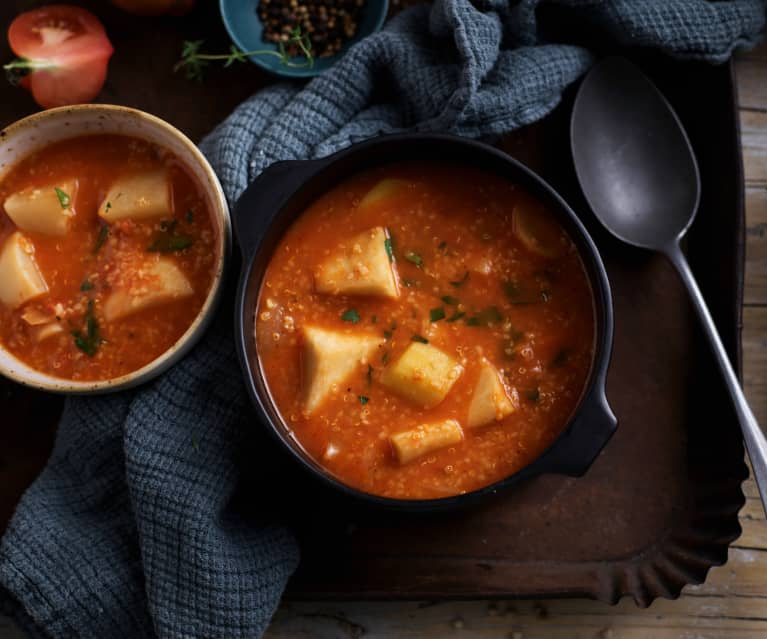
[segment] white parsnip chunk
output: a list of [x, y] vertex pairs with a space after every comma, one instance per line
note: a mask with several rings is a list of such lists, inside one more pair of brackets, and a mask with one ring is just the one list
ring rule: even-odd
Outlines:
[[508, 393], [502, 381], [498, 370], [489, 362], [485, 360], [482, 364], [480, 374], [473, 393], [468, 415], [467, 424], [468, 428], [476, 428], [502, 419], [516, 410], [517, 405], [515, 392]]
[[352, 335], [316, 327], [307, 326], [303, 330], [303, 347], [301, 363], [304, 400], [304, 409], [307, 415], [311, 414], [343, 383], [350, 377], [352, 373], [368, 360], [377, 348], [385, 341], [376, 335]]
[[15, 309], [30, 300], [43, 295], [48, 292], [48, 286], [34, 258], [34, 246], [31, 241], [18, 231], [12, 234], [5, 242], [0, 250], [0, 302], [11, 309]]
[[78, 184], [76, 180], [68, 180], [61, 183], [29, 188], [12, 194], [4, 201], [4, 209], [17, 228], [26, 232], [36, 232], [54, 236], [62, 236], [67, 233], [71, 219], [75, 214], [74, 206], [76, 197]]
[[40, 342], [45, 340], [53, 336], [64, 332], [64, 328], [59, 321], [55, 321], [49, 323], [36, 326], [32, 328], [32, 333], [35, 341]]
[[365, 195], [360, 202], [360, 208], [367, 208], [385, 200], [389, 197], [398, 193], [407, 188], [408, 183], [404, 180], [393, 178], [384, 178], [371, 188]]
[[166, 170], [155, 169], [150, 171], [121, 177], [110, 185], [109, 191], [99, 206], [98, 214], [101, 218], [110, 223], [125, 219], [132, 219], [137, 220], [158, 217], [171, 217], [173, 212], [171, 182]]
[[386, 230], [379, 226], [367, 230], [343, 242], [318, 267], [315, 272], [315, 287], [318, 292], [339, 295], [370, 295], [397, 299], [399, 292], [393, 263], [389, 256], [389, 240]]
[[192, 295], [194, 291], [189, 281], [180, 269], [171, 259], [161, 257], [157, 261], [149, 262], [135, 280], [131, 280], [121, 287], [112, 291], [104, 305], [104, 316], [107, 321], [112, 321], [148, 308], [172, 302]]
[[422, 424], [413, 429], [390, 436], [390, 442], [395, 456], [398, 462], [403, 465], [442, 448], [460, 443], [463, 438], [463, 432], [459, 423], [452, 419], [437, 422]]
[[412, 343], [396, 362], [383, 371], [380, 381], [385, 387], [403, 397], [425, 408], [433, 407], [441, 402], [463, 372], [463, 367], [449, 356], [430, 344]]

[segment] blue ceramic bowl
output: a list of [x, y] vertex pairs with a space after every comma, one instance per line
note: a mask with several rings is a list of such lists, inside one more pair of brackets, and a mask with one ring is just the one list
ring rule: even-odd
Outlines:
[[[248, 57], [252, 62], [277, 75], [288, 77], [310, 77], [318, 74], [332, 66], [356, 42], [380, 29], [388, 13], [388, 0], [366, 0], [361, 15], [355, 36], [344, 44], [340, 51], [331, 57], [316, 58], [312, 66], [287, 66], [278, 57], [270, 55], [256, 55]], [[257, 12], [258, 0], [220, 0], [220, 10], [225, 27], [234, 44], [243, 51], [260, 50], [278, 51], [277, 46], [262, 39], [263, 26]], [[306, 60], [298, 57], [294, 60], [300, 64]]]

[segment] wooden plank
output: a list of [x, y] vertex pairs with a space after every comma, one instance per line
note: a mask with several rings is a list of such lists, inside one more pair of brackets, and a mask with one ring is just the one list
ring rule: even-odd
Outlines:
[[746, 395], [758, 420], [763, 426], [767, 426], [767, 307], [745, 307], [743, 315], [744, 326], [742, 335], [744, 366], [744, 387]]
[[760, 57], [744, 57], [738, 60], [735, 66], [738, 91], [739, 106], [743, 109], [751, 109], [763, 111], [767, 109], [767, 55]]
[[767, 187], [758, 186], [746, 188], [746, 250], [745, 273], [744, 304], [767, 304]]
[[746, 184], [750, 186], [767, 186], [767, 109], [763, 112], [744, 110], [740, 110], [741, 139], [743, 150], [744, 171]]

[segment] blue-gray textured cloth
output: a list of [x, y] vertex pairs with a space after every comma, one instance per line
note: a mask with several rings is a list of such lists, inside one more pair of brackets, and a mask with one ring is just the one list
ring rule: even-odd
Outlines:
[[[162, 378], [132, 393], [68, 400], [50, 463], [25, 495], [0, 546], [0, 582], [6, 590], [5, 605], [37, 636], [101, 638], [252, 638], [262, 635], [298, 562], [297, 543], [289, 531], [269, 519], [256, 489], [244, 500], [232, 499], [245, 466], [259, 465], [258, 452], [248, 443], [254, 424], [234, 354], [230, 328], [232, 307], [225, 303], [214, 326], [191, 354]], [[764, 0], [709, 2], [702, 0], [568, 0], [505, 2], [498, 0], [438, 0], [432, 7], [416, 6], [400, 14], [381, 32], [356, 45], [335, 67], [306, 85], [284, 84], [266, 89], [243, 104], [201, 144], [233, 202], [253, 178], [274, 161], [322, 156], [363, 138], [401, 130], [446, 131], [479, 138], [502, 134], [543, 117], [556, 106], [564, 89], [586, 71], [594, 58], [587, 49], [567, 43], [560, 27], [556, 42], [548, 42], [549, 20], [566, 19], [572, 39], [587, 30], [602, 51], [613, 46], [650, 46], [677, 57], [722, 62], [736, 47], [754, 45], [765, 25]]]

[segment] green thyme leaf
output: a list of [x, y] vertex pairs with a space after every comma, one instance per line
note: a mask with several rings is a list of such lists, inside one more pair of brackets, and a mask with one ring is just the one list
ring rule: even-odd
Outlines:
[[441, 297], [441, 300], [447, 304], [452, 306], [456, 306], [460, 303], [458, 299], [454, 297], [447, 295]]
[[531, 389], [527, 391], [526, 392], [526, 397], [529, 401], [536, 402], [540, 399], [540, 394], [539, 389], [535, 388], [536, 389]]
[[103, 340], [101, 339], [99, 325], [94, 312], [94, 300], [89, 300], [85, 317], [85, 331], [77, 330], [72, 332], [74, 339], [75, 346], [84, 352], [90, 357], [94, 356]]
[[447, 319], [446, 321], [450, 323], [454, 322], [464, 317], [465, 316], [465, 312], [455, 312], [452, 316]]
[[411, 339], [411, 341], [426, 344], [430, 343], [427, 339], [422, 336], [418, 334], [414, 334]]
[[441, 320], [446, 317], [445, 312], [443, 307], [437, 307], [439, 308], [434, 308], [430, 310], [430, 321], [433, 323]]
[[85, 280], [81, 283], [80, 287], [80, 291], [84, 292], [90, 290], [94, 289], [94, 285], [91, 281], [87, 280]]
[[369, 402], [369, 398], [365, 396], [358, 396], [359, 401], [361, 405], [365, 405]]
[[96, 239], [92, 253], [97, 254], [103, 246], [106, 241], [109, 234], [109, 228], [107, 224], [102, 224], [100, 227], [99, 232]]
[[188, 224], [192, 224], [194, 221], [194, 212], [192, 209], [188, 209], [185, 214], [185, 219]]
[[416, 267], [421, 268], [423, 267], [423, 260], [421, 256], [414, 252], [410, 251], [404, 254], [405, 259], [414, 264]]
[[384, 241], [384, 246], [385, 250], [390, 262], [394, 261], [393, 260], [393, 248], [392, 241], [391, 237], [387, 237]]
[[58, 187], [54, 187], [58, 200], [62, 209], [66, 209], [70, 208], [71, 204], [71, 199], [70, 195]]
[[470, 326], [487, 326], [501, 322], [504, 318], [496, 306], [491, 306], [484, 309], [474, 316], [470, 317], [466, 320], [466, 324]]
[[358, 323], [360, 321], [360, 317], [356, 309], [352, 308], [345, 311], [341, 316], [341, 320], [350, 322], [354, 324]]

